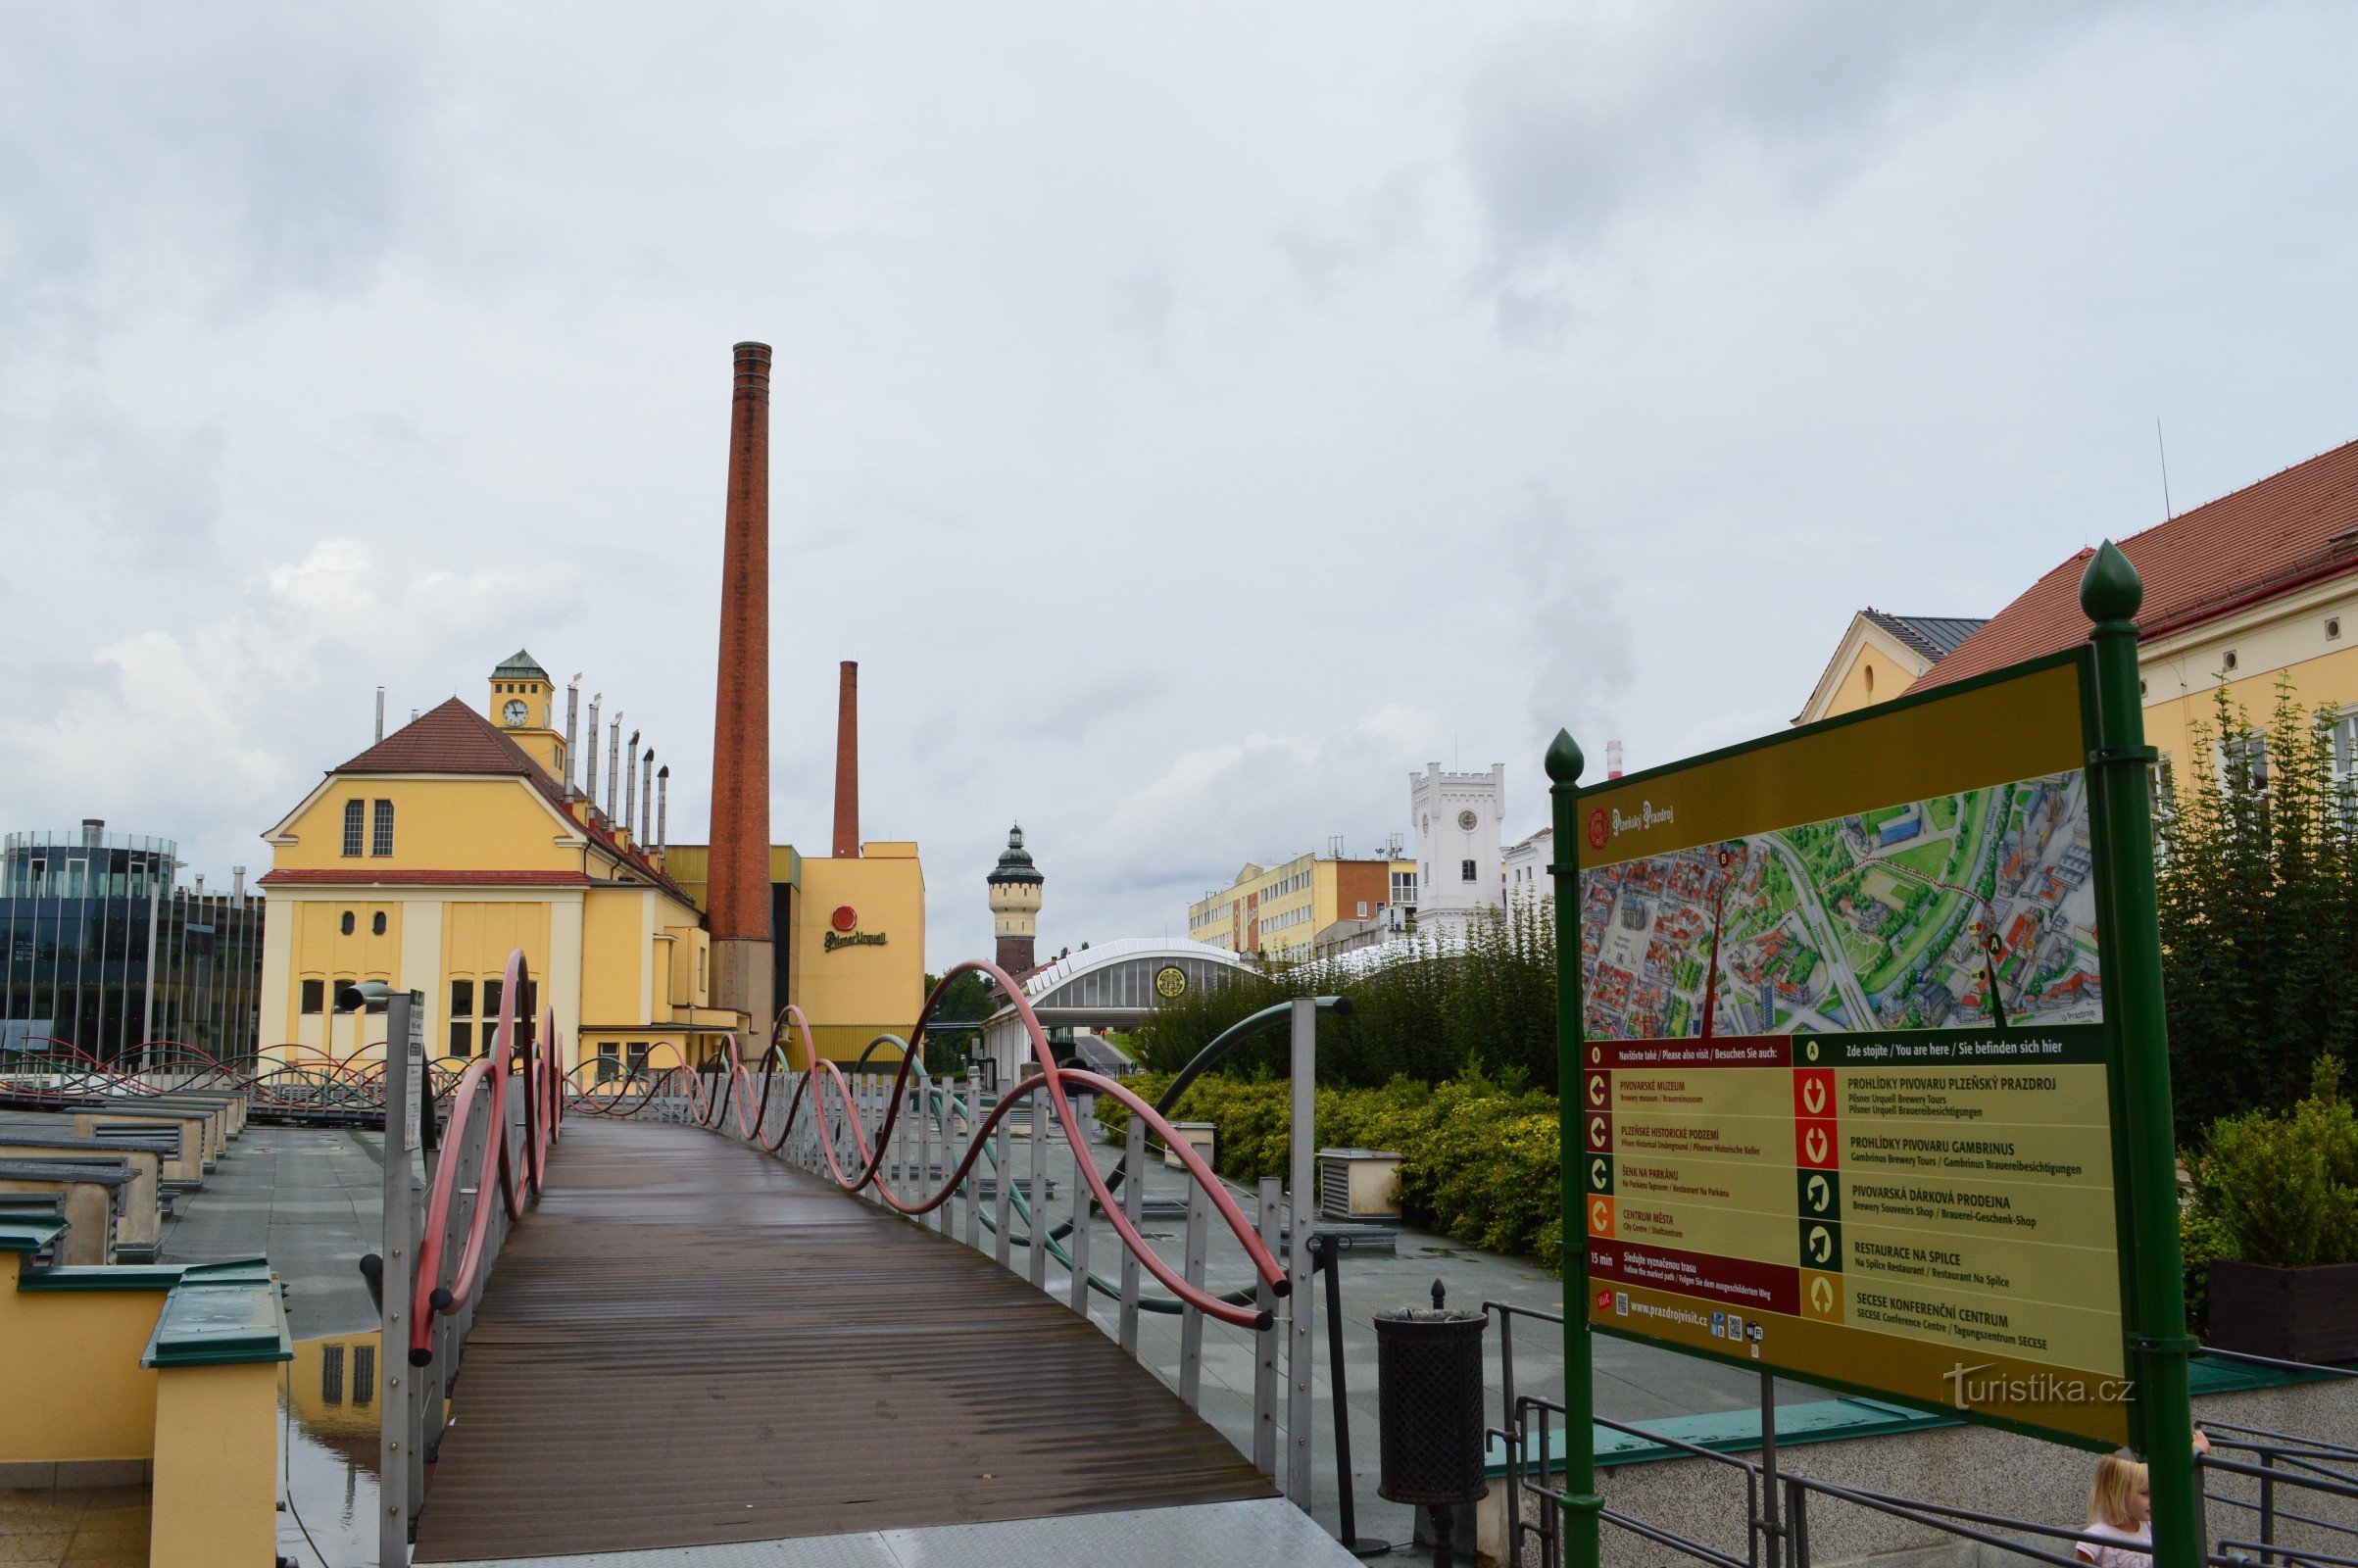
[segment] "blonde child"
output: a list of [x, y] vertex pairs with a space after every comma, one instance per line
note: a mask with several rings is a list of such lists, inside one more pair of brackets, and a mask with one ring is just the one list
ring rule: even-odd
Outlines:
[[2101, 1458], [2091, 1492], [2085, 1534], [2105, 1538], [2105, 1543], [2084, 1542], [2075, 1545], [2074, 1558], [2098, 1568], [2151, 1568], [2150, 1490], [2147, 1466], [2126, 1448]]

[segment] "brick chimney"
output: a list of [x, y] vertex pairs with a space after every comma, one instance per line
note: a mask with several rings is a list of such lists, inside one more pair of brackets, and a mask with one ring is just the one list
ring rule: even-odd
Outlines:
[[752, 1060], [766, 1049], [772, 1022], [774, 983], [769, 866], [768, 607], [768, 392], [771, 351], [766, 344], [744, 342], [735, 345], [716, 687], [707, 916], [713, 946], [713, 1005], [745, 1013], [748, 1024], [737, 1045], [741, 1056]]
[[839, 699], [832, 858], [857, 858], [860, 855], [858, 710], [858, 662], [844, 660], [840, 664]]

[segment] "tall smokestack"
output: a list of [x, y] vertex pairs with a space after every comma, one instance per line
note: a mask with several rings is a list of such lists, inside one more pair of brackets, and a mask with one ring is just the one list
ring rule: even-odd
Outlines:
[[838, 724], [832, 858], [858, 858], [860, 852], [858, 712], [858, 662], [844, 660], [840, 664]]
[[768, 586], [768, 434], [770, 348], [762, 343], [745, 342], [735, 345], [717, 663], [707, 910], [713, 951], [714, 1005], [744, 1013], [748, 1031], [738, 1039], [741, 1057], [755, 1058], [766, 1045], [772, 1019], [774, 985], [769, 871]]
[[598, 756], [596, 745], [603, 692], [591, 697], [588, 711], [588, 744], [585, 755], [585, 781], [583, 795], [589, 808], [594, 811], [598, 785]]
[[667, 764], [658, 770], [656, 781], [656, 852], [660, 858], [667, 852], [667, 784], [670, 770]]
[[644, 852], [653, 844], [652, 815], [654, 805], [654, 750], [648, 747], [641, 761], [642, 785], [640, 797], [638, 844]]
[[383, 741], [385, 730], [385, 687], [381, 684], [376, 687], [374, 716], [374, 735], [377, 742]]
[[578, 685], [582, 676], [578, 671], [568, 683], [567, 690], [565, 764], [562, 782], [568, 797], [574, 792], [575, 759], [579, 703]]
[[617, 710], [609, 722], [609, 745], [605, 815], [611, 827], [614, 819], [621, 781], [620, 745], [620, 724], [624, 715], [621, 710]]
[[629, 740], [629, 749], [623, 756], [624, 785], [622, 812], [617, 824], [624, 835], [630, 834], [636, 815], [639, 774], [637, 754], [642, 733], [634, 729]]

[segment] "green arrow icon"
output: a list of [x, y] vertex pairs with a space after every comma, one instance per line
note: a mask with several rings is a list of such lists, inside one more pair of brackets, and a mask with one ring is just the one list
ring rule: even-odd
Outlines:
[[1808, 1235], [1808, 1243], [1812, 1260], [1821, 1263], [1830, 1262], [1832, 1255], [1832, 1238], [1827, 1229], [1821, 1225], [1812, 1227]]
[[1813, 1211], [1822, 1213], [1826, 1211], [1831, 1196], [1830, 1186], [1824, 1175], [1813, 1175], [1808, 1179], [1806, 1190], [1809, 1205]]

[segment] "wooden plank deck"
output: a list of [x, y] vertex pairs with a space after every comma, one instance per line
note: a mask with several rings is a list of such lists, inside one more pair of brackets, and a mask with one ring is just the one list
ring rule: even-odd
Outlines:
[[983, 1255], [701, 1128], [571, 1118], [551, 1159], [545, 1197], [512, 1234], [483, 1298], [419, 1522], [416, 1560], [444, 1562], [755, 1541], [1270, 1496], [1271, 1489], [1228, 1442], [1098, 1330]]

